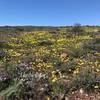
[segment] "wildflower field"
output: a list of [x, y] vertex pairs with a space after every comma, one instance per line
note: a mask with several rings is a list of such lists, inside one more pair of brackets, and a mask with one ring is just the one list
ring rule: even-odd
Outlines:
[[46, 27], [42, 28], [26, 27], [5, 27], [0, 28], [0, 100], [100, 100], [100, 27], [91, 26], [87, 26], [81, 27], [79, 26], [73, 27], [69, 26], [71, 27], [49, 27], [51, 28]]

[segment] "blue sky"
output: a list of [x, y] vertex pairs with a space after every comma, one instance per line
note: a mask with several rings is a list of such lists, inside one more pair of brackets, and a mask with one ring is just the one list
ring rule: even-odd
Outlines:
[[93, 25], [100, 25], [100, 0], [0, 0], [0, 25], [25, 25], [46, 26], [55, 26], [68, 25], [72, 25], [74, 23], [78, 22], [84, 25], [88, 25], [86, 24]]

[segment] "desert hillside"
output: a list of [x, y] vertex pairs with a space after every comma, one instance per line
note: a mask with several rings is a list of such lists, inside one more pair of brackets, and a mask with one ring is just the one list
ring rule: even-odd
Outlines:
[[57, 27], [45, 27], [21, 26], [9, 27], [11, 26], [0, 27], [0, 100], [100, 100], [100, 27], [98, 26], [81, 26], [77, 24], [77, 25], [73, 26]]

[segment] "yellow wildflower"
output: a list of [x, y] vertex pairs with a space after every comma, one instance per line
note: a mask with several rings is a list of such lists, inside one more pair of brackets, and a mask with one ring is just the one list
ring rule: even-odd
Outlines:
[[100, 87], [97, 85], [93, 87], [96, 89], [98, 89]]
[[47, 97], [47, 100], [50, 100], [50, 97]]
[[54, 83], [58, 80], [57, 79], [55, 76], [52, 80], [53, 84]]

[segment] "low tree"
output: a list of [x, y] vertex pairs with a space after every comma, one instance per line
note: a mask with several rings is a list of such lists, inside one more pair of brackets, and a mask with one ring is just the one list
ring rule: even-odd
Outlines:
[[75, 23], [72, 28], [71, 32], [75, 35], [78, 35], [83, 33], [84, 31], [82, 28], [80, 23]]

